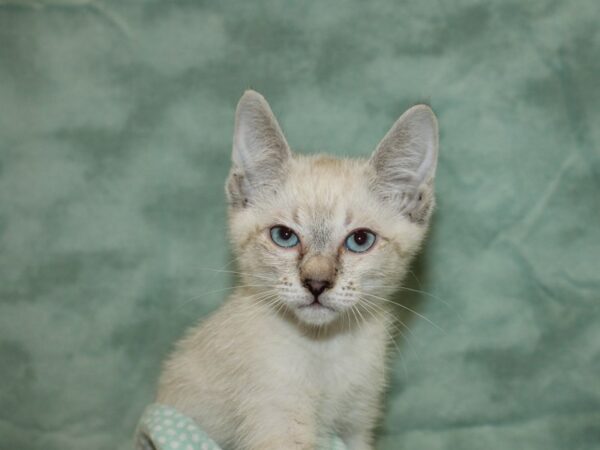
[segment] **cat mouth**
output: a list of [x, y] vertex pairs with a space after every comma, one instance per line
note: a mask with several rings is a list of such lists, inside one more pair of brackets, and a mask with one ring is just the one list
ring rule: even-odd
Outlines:
[[311, 303], [304, 305], [300, 306], [300, 308], [305, 309], [311, 309], [316, 310], [321, 309], [325, 309], [329, 310], [334, 311], [333, 308], [327, 306], [322, 303], [317, 299], [314, 299]]

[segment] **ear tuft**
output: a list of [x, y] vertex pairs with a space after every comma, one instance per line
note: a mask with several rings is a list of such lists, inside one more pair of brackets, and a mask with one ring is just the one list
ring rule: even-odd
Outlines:
[[382, 200], [392, 203], [395, 208], [415, 222], [426, 223], [434, 205], [433, 186], [438, 153], [438, 124], [434, 113], [427, 105], [416, 105], [408, 110], [399, 118], [379, 144], [371, 158], [370, 163], [376, 173], [372, 183], [373, 189]]
[[243, 95], [238, 103], [236, 111], [232, 158], [232, 168], [226, 186], [228, 197], [232, 206], [245, 206], [256, 200], [258, 196], [273, 190], [283, 181], [288, 161], [291, 157], [291, 152], [281, 129], [266, 100], [257, 92], [248, 89]]

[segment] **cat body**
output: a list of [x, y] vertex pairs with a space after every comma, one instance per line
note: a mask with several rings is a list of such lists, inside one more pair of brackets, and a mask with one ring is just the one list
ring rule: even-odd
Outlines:
[[315, 450], [320, 435], [338, 433], [350, 450], [372, 449], [372, 432], [380, 412], [380, 402], [385, 383], [387, 348], [391, 338], [393, 318], [387, 297], [396, 290], [424, 237], [433, 205], [433, 180], [437, 158], [437, 122], [428, 106], [415, 106], [401, 117], [384, 138], [370, 159], [336, 159], [322, 155], [305, 156], [292, 153], [265, 99], [250, 90], [241, 99], [236, 112], [232, 168], [226, 187], [229, 203], [230, 237], [239, 268], [240, 284], [219, 311], [188, 332], [167, 361], [159, 383], [158, 402], [171, 405], [195, 420], [222, 448], [240, 450], [273, 450], [292, 449]]
[[[384, 384], [384, 359], [387, 334], [380, 324], [373, 322], [331, 337], [299, 334], [294, 328], [294, 323], [265, 313], [262, 306], [248, 308], [247, 294], [242, 290], [232, 296], [218, 312], [189, 334], [180, 344], [163, 379], [158, 402], [171, 404], [195, 419], [223, 449], [315, 449], [318, 432], [334, 430], [345, 438], [364, 441], [364, 446], [355, 448], [367, 448], [370, 430], [379, 413], [379, 397]], [[222, 329], [224, 323], [228, 331]]]

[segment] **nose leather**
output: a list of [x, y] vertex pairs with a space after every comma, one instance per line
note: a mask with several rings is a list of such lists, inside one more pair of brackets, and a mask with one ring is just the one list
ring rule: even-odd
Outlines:
[[303, 282], [304, 286], [311, 292], [316, 300], [320, 294], [327, 289], [331, 287], [331, 284], [329, 280], [322, 280], [305, 279]]
[[320, 254], [308, 256], [302, 263], [300, 269], [300, 275], [302, 282], [306, 289], [312, 293], [315, 299], [327, 289], [331, 288], [334, 284], [336, 271], [335, 261], [332, 257]]

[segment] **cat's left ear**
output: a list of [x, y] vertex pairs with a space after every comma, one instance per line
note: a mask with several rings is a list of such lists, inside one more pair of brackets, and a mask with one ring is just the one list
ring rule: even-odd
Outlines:
[[375, 174], [372, 184], [373, 189], [379, 197], [414, 222], [425, 224], [429, 218], [434, 205], [433, 184], [437, 162], [438, 152], [438, 126], [436, 117], [432, 110], [426, 105], [416, 105], [405, 112], [397, 121], [379, 144], [369, 162], [374, 170]]
[[235, 207], [244, 207], [253, 202], [259, 197], [274, 191], [284, 180], [288, 162], [291, 157], [291, 151], [280, 127], [269, 105], [262, 95], [252, 90], [247, 90], [239, 101], [236, 112], [232, 158], [232, 166], [226, 186], [226, 191], [231, 205]]

